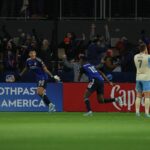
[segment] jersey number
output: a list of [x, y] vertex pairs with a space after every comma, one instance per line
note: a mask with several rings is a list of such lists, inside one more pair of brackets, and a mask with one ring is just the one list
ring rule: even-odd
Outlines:
[[39, 86], [44, 86], [45, 82], [45, 80], [39, 80], [38, 85]]
[[139, 68], [141, 68], [142, 64], [142, 60], [138, 60], [139, 64]]
[[98, 72], [97, 71], [94, 66], [89, 67], [89, 69], [94, 73]]

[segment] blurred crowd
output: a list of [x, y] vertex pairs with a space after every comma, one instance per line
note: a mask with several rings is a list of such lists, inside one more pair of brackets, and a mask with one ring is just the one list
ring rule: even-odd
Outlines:
[[[124, 72], [135, 73], [134, 58], [133, 60], [135, 54], [138, 53], [138, 44], [143, 41], [147, 44], [148, 49], [150, 50], [150, 42], [149, 38], [145, 36], [145, 30], [141, 31], [137, 44], [133, 44], [128, 41], [127, 37], [123, 37], [112, 39], [110, 36], [109, 30], [107, 25], [104, 25], [105, 35], [101, 35], [96, 33], [96, 25], [92, 24], [90, 28], [89, 37], [83, 33], [81, 35], [77, 35], [72, 32], [68, 32], [57, 46], [55, 49], [53, 46], [53, 42], [46, 38], [39, 37], [35, 29], [31, 29], [30, 33], [26, 33], [20, 29], [17, 31], [19, 36], [12, 37], [7, 30], [5, 26], [1, 26], [0, 45], [0, 73], [5, 75], [5, 81], [11, 77], [11, 75], [16, 75], [24, 68], [26, 59], [27, 59], [30, 49], [35, 49], [39, 57], [44, 61], [47, 66], [52, 72], [57, 74], [61, 77], [62, 81], [68, 82], [73, 81], [77, 82], [77, 78], [79, 71], [80, 65], [78, 61], [81, 54], [87, 56], [89, 62], [94, 65], [98, 68], [102, 70], [108, 76], [112, 74], [113, 72], [118, 73]], [[88, 80], [84, 75], [81, 81], [85, 82]]]
[[51, 64], [50, 62], [55, 59], [54, 53], [53, 53], [51, 44], [50, 40], [46, 38], [42, 38], [38, 36], [37, 35], [36, 30], [34, 29], [28, 33], [24, 32], [22, 29], [18, 29], [18, 31], [16, 31], [18, 36], [12, 37], [12, 35], [10, 35], [5, 26], [2, 26], [1, 28], [0, 43], [0, 73], [5, 75], [3, 76], [6, 76], [17, 75], [25, 66], [26, 59], [28, 58], [28, 53], [31, 49], [35, 49], [37, 51], [37, 55], [40, 56], [41, 59], [43, 59], [48, 68], [51, 68]]
[[[98, 68], [102, 70], [106, 75], [110, 76], [112, 72], [117, 72], [115, 73], [124, 72], [131, 72], [135, 73], [134, 56], [138, 51], [138, 43], [145, 39], [144, 34], [143, 37], [138, 38], [140, 39], [138, 40], [136, 45], [129, 42], [127, 38], [123, 36], [123, 37], [112, 39], [109, 32], [108, 25], [104, 25], [105, 35], [101, 35], [96, 33], [96, 25], [92, 23], [91, 27], [89, 37], [84, 36], [84, 32], [81, 36], [77, 37], [74, 32], [68, 32], [61, 43], [59, 45], [60, 51], [61, 53], [63, 49], [65, 55], [61, 58], [63, 61], [62, 65], [60, 65], [60, 68], [62, 68], [62, 78], [66, 81], [73, 81], [71, 80], [77, 81], [77, 78], [79, 70], [78, 71], [79, 66], [78, 61], [79, 55], [83, 55], [87, 56], [89, 62], [94, 65]], [[84, 78], [83, 81], [84, 81], [88, 79]], [[72, 78], [68, 78], [71, 76], [72, 74]]]

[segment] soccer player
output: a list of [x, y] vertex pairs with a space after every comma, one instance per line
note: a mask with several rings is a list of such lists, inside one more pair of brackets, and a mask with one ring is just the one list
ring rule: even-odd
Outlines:
[[135, 104], [136, 110], [136, 115], [139, 116], [140, 116], [140, 104], [142, 99], [142, 95], [144, 95], [145, 101], [145, 116], [149, 118], [150, 118], [149, 112], [150, 102], [150, 55], [148, 55], [148, 52], [146, 44], [142, 43], [139, 47], [140, 53], [135, 55], [134, 58], [135, 65], [137, 70], [136, 77], [136, 100]]
[[20, 74], [21, 77], [27, 70], [31, 70], [35, 74], [38, 85], [36, 86], [38, 86], [37, 90], [37, 94], [41, 97], [45, 104], [45, 105], [49, 107], [49, 111], [51, 112], [55, 112], [56, 111], [55, 106], [47, 96], [45, 92], [47, 82], [48, 78], [48, 74], [51, 78], [53, 78], [58, 81], [61, 79], [56, 75], [54, 77], [52, 74], [47, 68], [42, 60], [36, 56], [36, 52], [35, 50], [31, 50], [29, 53], [29, 57], [26, 61], [26, 66]]
[[116, 98], [112, 98], [106, 99], [103, 97], [104, 93], [104, 79], [108, 82], [110, 83], [109, 84], [113, 86], [113, 83], [108, 80], [104, 73], [100, 71], [99, 71], [95, 68], [96, 67], [87, 62], [87, 58], [84, 56], [80, 56], [80, 60], [79, 60], [81, 65], [80, 72], [78, 79], [79, 82], [83, 74], [87, 75], [89, 79], [90, 82], [89, 83], [87, 89], [84, 94], [84, 101], [87, 109], [87, 113], [84, 114], [84, 116], [92, 116], [92, 112], [90, 104], [89, 98], [95, 90], [97, 93], [97, 99], [99, 103], [107, 103], [118, 102], [121, 107], [123, 104], [122, 99], [120, 97]]

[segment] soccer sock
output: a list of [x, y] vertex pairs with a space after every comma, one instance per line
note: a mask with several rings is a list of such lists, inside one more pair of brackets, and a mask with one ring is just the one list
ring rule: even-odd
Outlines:
[[141, 98], [137, 97], [136, 98], [135, 106], [136, 108], [136, 113], [140, 113], [140, 108]]
[[90, 102], [88, 98], [85, 98], [85, 101], [84, 101], [88, 112], [92, 110], [91, 109]]
[[116, 101], [116, 99], [114, 98], [110, 98], [108, 99], [103, 99], [103, 103], [111, 103]]
[[145, 114], [147, 114], [148, 116], [149, 112], [150, 102], [150, 99], [146, 97], [145, 100]]
[[41, 96], [40, 96], [44, 102], [46, 106], [50, 106], [49, 105], [51, 102], [48, 97], [44, 94]]

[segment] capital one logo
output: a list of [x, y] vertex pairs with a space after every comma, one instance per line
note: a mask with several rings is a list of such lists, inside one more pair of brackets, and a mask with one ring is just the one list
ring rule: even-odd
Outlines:
[[[110, 97], [113, 98], [117, 97], [116, 96], [116, 95], [121, 97], [123, 102], [123, 106], [128, 107], [126, 108], [130, 111], [132, 106], [133, 106], [135, 102], [136, 94], [134, 89], [126, 90], [128, 89], [121, 89], [121, 86], [120, 85], [116, 85], [112, 88]], [[121, 107], [115, 102], [113, 102], [113, 106], [118, 110], [120, 111], [121, 109]]]

